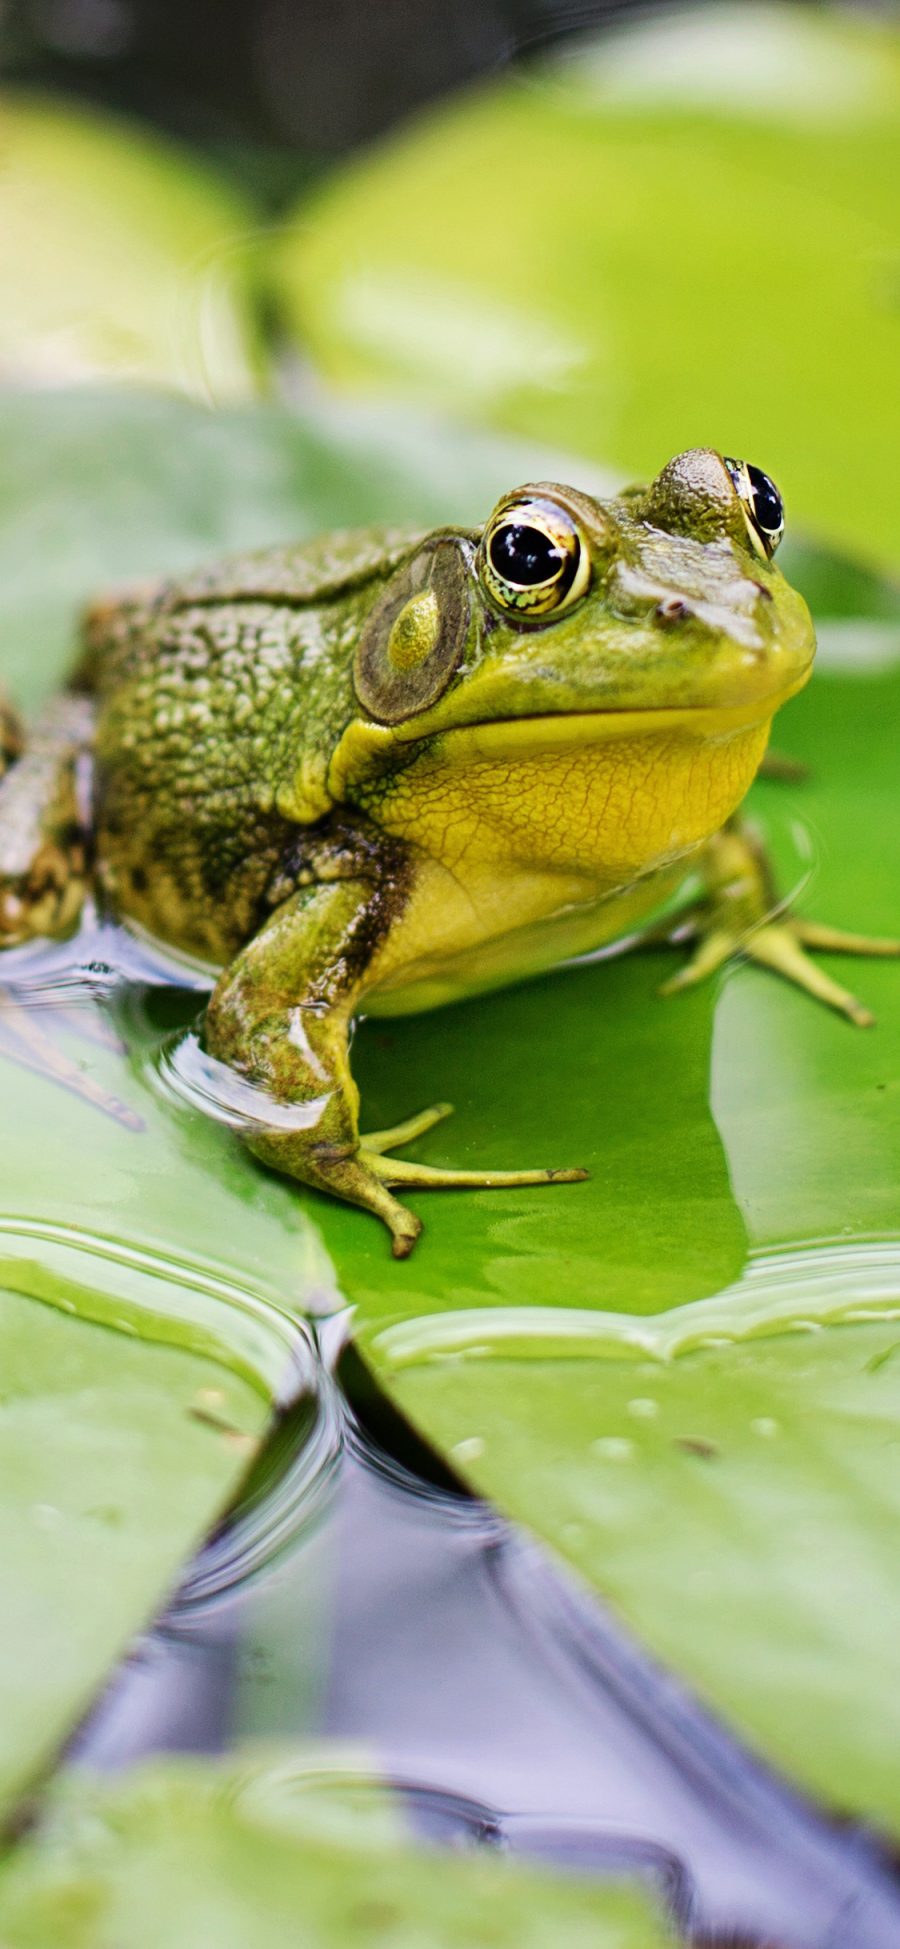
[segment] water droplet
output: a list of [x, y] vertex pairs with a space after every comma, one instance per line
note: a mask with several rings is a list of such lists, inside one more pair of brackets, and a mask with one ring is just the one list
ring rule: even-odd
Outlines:
[[481, 1437], [473, 1436], [459, 1441], [452, 1446], [451, 1452], [455, 1459], [463, 1464], [479, 1460], [485, 1452], [485, 1442]]
[[779, 1433], [779, 1423], [771, 1417], [762, 1416], [752, 1419], [750, 1425], [751, 1429], [755, 1434], [764, 1439], [771, 1439]]
[[63, 1520], [62, 1513], [58, 1507], [41, 1503], [34, 1505], [33, 1514], [35, 1522], [41, 1529], [48, 1530], [58, 1528]]
[[659, 1413], [659, 1405], [657, 1401], [649, 1397], [636, 1397], [627, 1402], [627, 1412], [636, 1419], [648, 1419], [655, 1418]]
[[562, 1527], [561, 1534], [563, 1542], [574, 1548], [580, 1545], [584, 1538], [584, 1526], [575, 1522], [567, 1522]]
[[631, 1460], [635, 1452], [635, 1445], [632, 1440], [622, 1437], [609, 1436], [597, 1439], [591, 1445], [592, 1452], [603, 1460], [619, 1463]]

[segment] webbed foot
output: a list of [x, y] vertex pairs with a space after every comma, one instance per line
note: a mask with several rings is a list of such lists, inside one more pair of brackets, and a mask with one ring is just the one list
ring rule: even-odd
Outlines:
[[[375, 1182], [382, 1197], [388, 1187], [415, 1189], [504, 1188], [584, 1181], [590, 1174], [583, 1168], [545, 1168], [514, 1171], [433, 1167], [386, 1154], [424, 1134], [452, 1113], [451, 1104], [437, 1104], [391, 1129], [361, 1135], [359, 1149], [354, 1160]], [[391, 1229], [394, 1257], [408, 1257], [422, 1225], [393, 1197], [385, 1202], [370, 1200], [370, 1207], [385, 1219]], [[397, 1214], [402, 1214], [402, 1223], [397, 1223]]]
[[877, 958], [900, 958], [900, 941], [862, 935], [786, 915], [775, 897], [765, 855], [757, 841], [744, 829], [731, 826], [710, 842], [706, 863], [707, 893], [690, 917], [694, 951], [688, 963], [661, 987], [660, 992], [667, 996], [700, 983], [733, 958], [742, 957], [769, 968], [841, 1014], [858, 1027], [871, 1027], [876, 1020], [872, 1012], [850, 991], [837, 982], [812, 960], [810, 950]]

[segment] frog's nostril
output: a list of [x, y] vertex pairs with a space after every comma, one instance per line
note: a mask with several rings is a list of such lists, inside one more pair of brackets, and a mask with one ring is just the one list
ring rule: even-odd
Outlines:
[[689, 605], [683, 598], [675, 595], [670, 595], [663, 598], [656, 604], [655, 613], [657, 620], [664, 624], [671, 624], [682, 620], [689, 612]]

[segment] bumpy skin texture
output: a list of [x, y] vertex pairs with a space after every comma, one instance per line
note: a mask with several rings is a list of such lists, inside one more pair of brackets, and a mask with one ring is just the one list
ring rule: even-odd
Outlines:
[[229, 959], [302, 870], [305, 848], [298, 824], [329, 809], [324, 780], [329, 754], [353, 710], [352, 658], [362, 620], [392, 567], [409, 549], [411, 537], [375, 532], [237, 559], [131, 602], [98, 605], [87, 618], [88, 650], [81, 672], [98, 695], [96, 829], [100, 879], [115, 909], [140, 921], [156, 934], [217, 963]]
[[[11, 716], [0, 716], [0, 743], [11, 766], [0, 786], [0, 897], [18, 917], [6, 940], [70, 924], [89, 842], [98, 892], [116, 913], [221, 969], [206, 1017], [206, 1052], [257, 1092], [246, 1140], [263, 1161], [372, 1210], [388, 1224], [397, 1256], [408, 1253], [421, 1226], [388, 1186], [551, 1181], [577, 1172], [446, 1173], [387, 1157], [394, 1145], [424, 1131], [446, 1105], [394, 1131], [360, 1138], [347, 1034], [355, 1010], [403, 1013], [523, 976], [599, 944], [648, 916], [689, 865], [710, 871], [696, 957], [676, 982], [697, 978], [741, 944], [835, 1004], [861, 1021], [865, 1012], [806, 960], [799, 923], [773, 923], [765, 865], [734, 829], [721, 836], [761, 761], [773, 711], [807, 679], [814, 646], [808, 613], [761, 548], [721, 456], [702, 450], [676, 458], [651, 485], [607, 504], [547, 482], [507, 496], [484, 533], [368, 531], [234, 559], [162, 588], [94, 605], [68, 704], [36, 732], [43, 782], [36, 794]], [[546, 517], [559, 544], [547, 585], [509, 588], [497, 575], [491, 538], [498, 526], [514, 550]], [[88, 748], [95, 768], [90, 831], [78, 830], [70, 785]], [[38, 900], [38, 859], [72, 869], [55, 911]], [[8, 842], [30, 822], [31, 860]]]

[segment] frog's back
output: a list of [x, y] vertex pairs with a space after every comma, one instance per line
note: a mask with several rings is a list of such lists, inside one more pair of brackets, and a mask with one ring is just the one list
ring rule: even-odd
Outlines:
[[281, 609], [330, 606], [342, 597], [388, 575], [422, 539], [422, 531], [393, 526], [340, 530], [302, 542], [276, 545], [229, 555], [172, 578], [101, 598], [87, 608], [83, 626], [82, 680], [92, 689], [104, 695], [139, 665], [166, 655], [167, 620], [195, 607], [215, 609], [257, 603]]
[[97, 693], [98, 845], [102, 875], [116, 905], [157, 932], [215, 957], [231, 951], [258, 924], [260, 900], [291, 837], [291, 787], [300, 775], [323, 779], [333, 744], [353, 713], [352, 659], [361, 623], [385, 579], [417, 544], [421, 534], [397, 528], [339, 532], [306, 544], [265, 549], [228, 558], [151, 589], [95, 605], [86, 619], [82, 680]]

